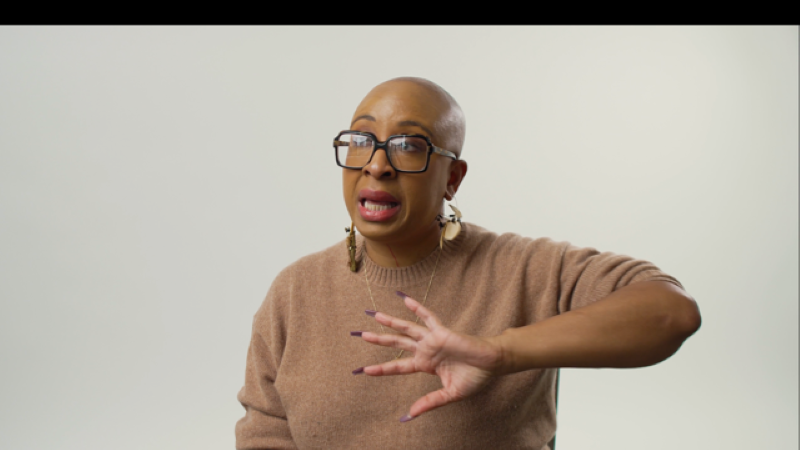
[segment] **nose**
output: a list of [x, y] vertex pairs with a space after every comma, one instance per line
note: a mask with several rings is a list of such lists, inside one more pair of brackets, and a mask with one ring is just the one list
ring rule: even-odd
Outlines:
[[378, 179], [388, 179], [396, 177], [397, 174], [395, 169], [391, 165], [388, 158], [387, 152], [385, 148], [379, 148], [374, 153], [369, 163], [362, 168], [362, 173], [365, 175], [372, 176]]

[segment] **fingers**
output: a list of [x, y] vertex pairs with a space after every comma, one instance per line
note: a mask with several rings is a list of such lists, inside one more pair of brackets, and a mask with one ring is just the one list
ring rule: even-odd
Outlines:
[[403, 293], [398, 290], [397, 294], [404, 298], [406, 306], [422, 320], [431, 331], [441, 326], [441, 324], [437, 317], [429, 310], [412, 298]]
[[354, 374], [363, 373], [372, 376], [386, 376], [408, 374], [417, 372], [415, 367], [411, 358], [405, 358], [398, 360], [394, 360], [383, 364], [364, 367], [353, 372]]
[[413, 419], [424, 413], [453, 402], [455, 399], [443, 389], [431, 392], [417, 400], [411, 407], [409, 411], [409, 414], [400, 419], [403, 422]]
[[427, 331], [423, 326], [405, 320], [399, 319], [384, 313], [376, 313], [374, 316], [376, 321], [383, 325], [387, 326], [408, 336], [416, 340], [421, 340], [426, 335]]
[[379, 334], [371, 332], [351, 332], [351, 336], [359, 336], [364, 340], [368, 342], [386, 347], [392, 347], [411, 352], [416, 352], [416, 341], [408, 337], [394, 334]]
[[416, 340], [421, 340], [427, 333], [427, 331], [441, 327], [441, 323], [433, 313], [418, 302], [401, 291], [397, 291], [397, 295], [402, 297], [407, 307], [424, 322], [428, 329], [412, 322], [399, 319], [384, 313], [378, 313], [374, 311], [367, 311], [368, 315], [375, 317], [376, 321], [391, 328], [407, 335]]

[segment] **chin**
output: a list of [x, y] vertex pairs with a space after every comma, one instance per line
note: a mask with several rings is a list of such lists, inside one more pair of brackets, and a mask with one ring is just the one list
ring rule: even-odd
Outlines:
[[368, 239], [378, 241], [393, 241], [402, 234], [399, 231], [396, 223], [379, 222], [369, 221], [359, 217], [354, 222], [358, 232]]

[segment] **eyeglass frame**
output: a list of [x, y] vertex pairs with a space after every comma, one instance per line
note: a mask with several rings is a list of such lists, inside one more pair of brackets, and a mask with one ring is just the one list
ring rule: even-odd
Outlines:
[[[360, 170], [367, 166], [371, 161], [377, 150], [382, 148], [386, 154], [387, 160], [392, 168], [397, 172], [404, 173], [423, 173], [428, 169], [432, 152], [448, 157], [454, 160], [458, 160], [458, 155], [449, 151], [433, 145], [431, 141], [427, 136], [419, 134], [407, 135], [391, 135], [385, 141], [381, 142], [373, 133], [350, 130], [344, 130], [339, 133], [333, 141], [334, 153], [337, 165], [345, 169]], [[428, 148], [425, 166], [420, 170], [404, 170], [396, 168], [393, 163], [388, 151], [388, 142], [397, 137], [411, 137], [422, 138], [427, 142]], [[340, 163], [338, 156], [337, 143], [342, 142], [338, 139], [344, 134], [350, 134], [361, 135], [371, 137], [374, 141], [373, 150], [370, 157], [364, 165], [360, 167], [346, 166]]]

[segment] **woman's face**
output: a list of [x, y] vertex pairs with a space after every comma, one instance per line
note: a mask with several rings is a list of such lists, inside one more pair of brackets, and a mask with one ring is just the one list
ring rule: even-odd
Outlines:
[[[466, 170], [466, 163], [435, 154], [431, 155], [428, 169], [421, 173], [399, 173], [390, 165], [385, 151], [379, 148], [365, 167], [359, 170], [343, 169], [343, 193], [348, 212], [360, 233], [371, 240], [388, 244], [412, 244], [428, 240], [433, 232], [438, 237], [439, 227], [436, 218], [441, 212], [443, 199], [453, 196]], [[426, 88], [415, 83], [403, 81], [383, 83], [371, 91], [356, 110], [351, 126], [353, 130], [373, 133], [381, 143], [391, 135], [406, 134], [420, 134], [428, 137], [434, 145], [450, 150], [445, 146], [449, 139], [445, 118], [450, 109], [449, 104]]]

